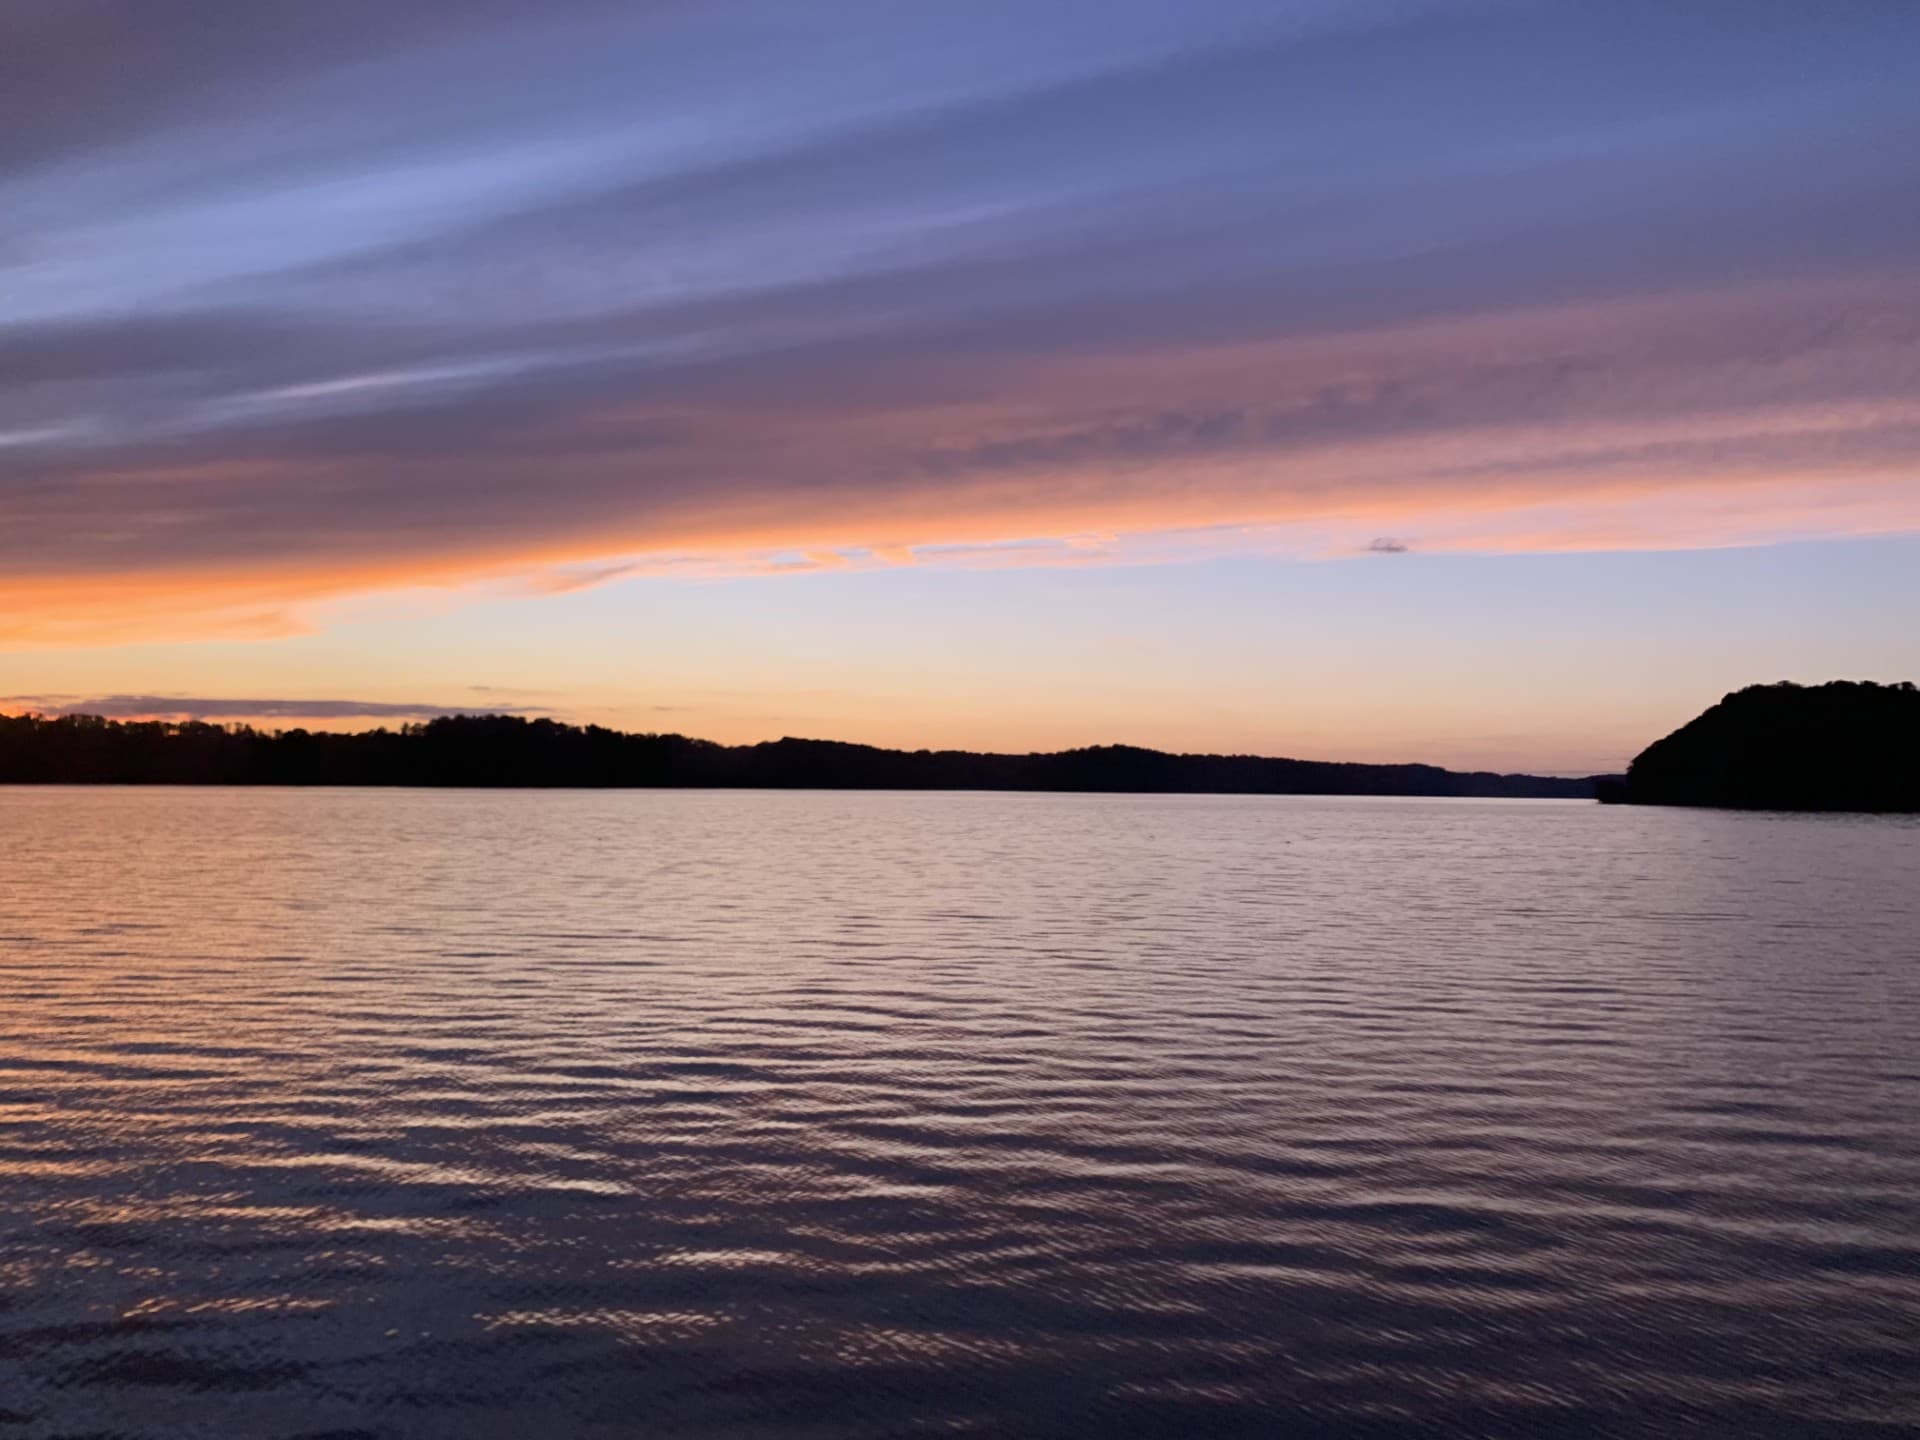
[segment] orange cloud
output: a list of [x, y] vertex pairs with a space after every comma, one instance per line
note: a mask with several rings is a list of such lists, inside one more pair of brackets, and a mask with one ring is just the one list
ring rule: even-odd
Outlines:
[[689, 375], [667, 395], [521, 417], [423, 454], [394, 437], [349, 456], [271, 432], [247, 440], [251, 454], [159, 463], [132, 454], [52, 471], [33, 497], [0, 508], [13, 531], [0, 593], [0, 647], [297, 634], [342, 598], [408, 588], [569, 590], [635, 576], [715, 576], [876, 566], [1148, 563], [1244, 549], [1320, 556], [1358, 553], [1380, 536], [1410, 537], [1413, 549], [1510, 550], [1689, 547], [1920, 530], [1920, 296], [1898, 279], [1781, 293], [1747, 292], [1486, 314], [1383, 329], [1115, 353], [916, 360], [877, 390], [872, 369], [820, 367], [746, 381]]

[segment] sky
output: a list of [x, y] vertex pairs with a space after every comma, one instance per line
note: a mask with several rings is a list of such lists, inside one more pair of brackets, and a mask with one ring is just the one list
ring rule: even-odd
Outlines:
[[487, 708], [746, 741], [797, 733], [890, 744], [1026, 750], [1098, 742], [1579, 773], [1608, 769], [1742, 683], [1920, 675], [1920, 7], [1902, 0], [751, 0], [0, 0], [0, 708], [355, 726]]

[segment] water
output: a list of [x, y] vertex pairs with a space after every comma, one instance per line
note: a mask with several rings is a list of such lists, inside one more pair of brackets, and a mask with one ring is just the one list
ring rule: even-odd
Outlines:
[[1920, 826], [1908, 820], [1631, 810], [1562, 803], [1097, 796], [9, 790], [0, 807], [0, 1435], [525, 1437], [538, 1436], [1895, 1436], [1920, 1427]]

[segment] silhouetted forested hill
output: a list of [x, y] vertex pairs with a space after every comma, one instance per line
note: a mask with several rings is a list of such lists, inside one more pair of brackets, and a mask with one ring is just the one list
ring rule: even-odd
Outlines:
[[1014, 755], [896, 750], [793, 738], [750, 746], [726, 746], [676, 735], [635, 734], [504, 716], [457, 717], [367, 733], [269, 732], [199, 723], [119, 722], [90, 717], [44, 718], [0, 716], [0, 783], [256, 784], [583, 787], [716, 787], [1370, 794], [1586, 798], [1594, 794], [1593, 780], [1453, 772], [1431, 766], [1347, 764], [1240, 756], [1176, 755], [1124, 746], [1101, 746], [1050, 754]]
[[1920, 811], [1920, 694], [1911, 683], [1892, 685], [1837, 681], [1814, 687], [1785, 684], [1752, 686], [1732, 694], [1681, 728], [1648, 747], [1632, 763], [1624, 786], [1603, 788], [1602, 798], [1640, 804], [1803, 810]]

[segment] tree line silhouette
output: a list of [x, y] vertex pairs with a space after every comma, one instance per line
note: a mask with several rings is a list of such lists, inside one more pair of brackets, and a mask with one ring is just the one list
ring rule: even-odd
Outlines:
[[1186, 755], [1115, 745], [1025, 755], [890, 749], [798, 738], [734, 747], [675, 734], [635, 733], [503, 715], [459, 716], [367, 732], [270, 731], [200, 722], [118, 721], [86, 716], [0, 717], [0, 783], [438, 786], [507, 787], [691, 787], [1083, 791], [1591, 798], [1595, 780], [1454, 771], [1420, 764], [1360, 764], [1246, 756]]
[[1814, 687], [1787, 683], [1751, 686], [1731, 694], [1676, 731], [1650, 745], [1633, 760], [1624, 781], [1601, 784], [1599, 799], [1619, 803], [1783, 810], [1920, 811], [1920, 693], [1913, 684], [1834, 681]]

